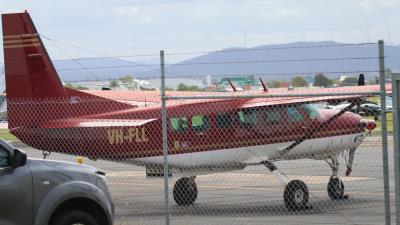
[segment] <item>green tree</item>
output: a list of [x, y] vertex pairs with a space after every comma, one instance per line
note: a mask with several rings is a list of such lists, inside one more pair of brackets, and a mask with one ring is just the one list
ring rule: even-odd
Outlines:
[[272, 88], [279, 88], [280, 81], [274, 80], [270, 82], [268, 86]]
[[317, 87], [328, 87], [332, 85], [332, 80], [331, 80], [324, 75], [325, 74], [319, 73], [315, 75], [314, 81], [313, 85]]
[[297, 77], [293, 77], [291, 82], [293, 87], [306, 87], [308, 86], [308, 82], [303, 78], [305, 77], [299, 76], [295, 76]]
[[133, 76], [129, 75], [127, 75], [127, 76], [119, 78], [119, 80], [125, 87], [126, 88], [129, 90], [136, 90], [138, 87], [137, 83], [134, 80]]
[[115, 80], [111, 80], [109, 86], [111, 89], [115, 89], [119, 87], [118, 81], [114, 79]]
[[357, 86], [358, 84], [358, 78], [356, 77], [347, 77], [342, 81], [341, 82], [341, 86]]

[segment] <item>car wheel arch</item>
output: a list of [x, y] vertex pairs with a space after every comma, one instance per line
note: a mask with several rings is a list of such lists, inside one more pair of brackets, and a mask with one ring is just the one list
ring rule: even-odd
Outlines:
[[105, 194], [95, 186], [89, 183], [81, 182], [75, 182], [73, 183], [66, 183], [56, 187], [46, 194], [46, 196], [39, 202], [43, 203], [39, 205], [37, 210], [35, 210], [35, 215], [34, 224], [37, 225], [49, 224], [51, 218], [59, 207], [65, 203], [72, 200], [83, 199], [88, 201], [95, 202], [103, 211], [107, 217], [105, 221], [108, 221], [107, 225], [111, 223], [112, 219], [112, 215], [108, 215], [107, 211], [113, 211], [113, 206], [106, 200], [107, 198]]

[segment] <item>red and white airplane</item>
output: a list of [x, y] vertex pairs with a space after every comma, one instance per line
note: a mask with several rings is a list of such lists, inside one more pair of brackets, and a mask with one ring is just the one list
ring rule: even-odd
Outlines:
[[[280, 180], [286, 183], [285, 177], [278, 171], [273, 162], [283, 160], [307, 159], [326, 160], [332, 169], [332, 176], [328, 184], [328, 194], [333, 199], [341, 199], [344, 195], [344, 186], [338, 175], [338, 155], [345, 151], [350, 155], [348, 163], [347, 176], [350, 172], [355, 151], [369, 131], [375, 128], [375, 122], [362, 119], [359, 115], [346, 111], [358, 103], [360, 99], [367, 97], [360, 95], [342, 96], [253, 98], [249, 99], [236, 98], [232, 99], [167, 101], [168, 141], [168, 152], [169, 172], [179, 177], [173, 189], [173, 196], [178, 205], [189, 205], [194, 203], [197, 197], [196, 175], [238, 170], [253, 165], [264, 165]], [[153, 91], [79, 91], [64, 87], [47, 53], [40, 36], [27, 12], [2, 15], [4, 54], [9, 126], [10, 131], [23, 142], [37, 149], [68, 154], [81, 155], [96, 159], [114, 160], [144, 166], [148, 176], [163, 176], [163, 162], [160, 93]], [[306, 184], [300, 180], [287, 181], [284, 193], [284, 202], [289, 209], [300, 209], [308, 206], [309, 194]], [[309, 94], [321, 92], [338, 93], [350, 91], [354, 93], [380, 91], [378, 86], [360, 86], [349, 88], [331, 88], [295, 91], [267, 91], [264, 85], [264, 91], [245, 92], [248, 94], [270, 95], [277, 94]], [[341, 111], [315, 108], [313, 102], [334, 101], [351, 101], [350, 106]], [[187, 93], [167, 92], [167, 95], [209, 95], [210, 93]], [[240, 91], [230, 95], [243, 95]], [[220, 95], [225, 93], [214, 93]]]

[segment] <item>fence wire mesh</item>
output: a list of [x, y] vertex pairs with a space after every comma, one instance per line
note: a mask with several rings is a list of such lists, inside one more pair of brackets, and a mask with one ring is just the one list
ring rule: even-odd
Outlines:
[[[276, 97], [261, 98], [262, 92], [256, 91], [258, 98], [239, 97], [240, 93], [213, 93], [213, 99], [206, 99], [211, 93], [201, 93], [190, 99], [193, 93], [185, 92], [167, 92], [167, 126], [168, 130], [169, 198], [171, 224], [383, 224], [384, 216], [381, 146], [378, 127], [381, 110], [368, 106], [365, 101], [373, 89], [369, 89], [365, 95], [360, 94], [362, 87], [340, 88], [340, 96], [307, 95], [305, 90], [291, 91], [271, 91]], [[85, 156], [85, 163], [99, 168], [105, 171], [116, 209], [115, 224], [165, 224], [165, 214], [163, 179], [163, 171], [160, 92], [104, 92], [86, 91], [97, 96], [76, 96], [72, 98], [42, 99], [8, 99], [8, 120], [10, 131], [29, 147], [22, 147], [32, 157], [42, 158], [42, 149], [52, 153], [46, 159], [75, 161], [77, 156]]]

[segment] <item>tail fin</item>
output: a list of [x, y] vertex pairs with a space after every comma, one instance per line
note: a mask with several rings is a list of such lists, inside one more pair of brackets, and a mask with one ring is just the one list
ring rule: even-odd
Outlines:
[[29, 14], [25, 11], [24, 13], [6, 14], [2, 15], [5, 73], [7, 98], [38, 98], [61, 97], [67, 97], [66, 92], [54, 67], [39, 35], [33, 23]]

